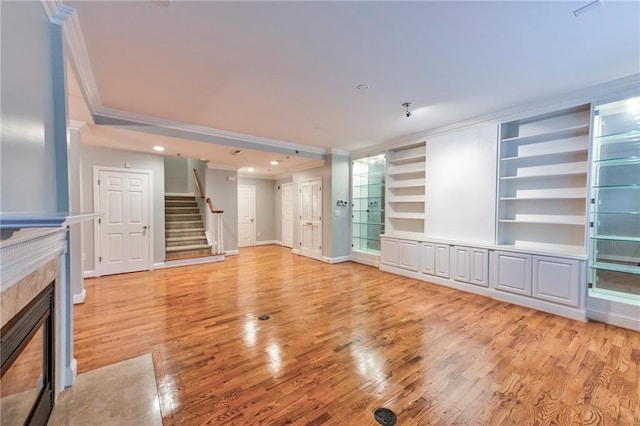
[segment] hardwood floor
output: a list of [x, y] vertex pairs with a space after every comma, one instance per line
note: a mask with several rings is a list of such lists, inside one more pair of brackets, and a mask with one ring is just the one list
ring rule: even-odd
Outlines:
[[[246, 249], [220, 263], [106, 277], [86, 281], [87, 303], [75, 306], [75, 353], [80, 373], [150, 352], [152, 353], [164, 425], [218, 424], [233, 425], [376, 425], [372, 412], [378, 407], [389, 407], [398, 415], [398, 425], [501, 424], [640, 425], [640, 333], [598, 323], [583, 323], [447, 288], [386, 273], [355, 263], [330, 265], [290, 254], [290, 250], [273, 245]], [[263, 313], [272, 317], [266, 321], [257, 320]]]

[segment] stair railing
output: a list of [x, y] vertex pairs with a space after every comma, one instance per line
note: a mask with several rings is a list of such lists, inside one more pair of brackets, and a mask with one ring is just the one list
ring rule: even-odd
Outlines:
[[215, 210], [211, 198], [207, 197], [206, 202], [213, 216], [212, 227], [212, 254], [217, 255], [224, 254], [224, 250], [223, 243], [224, 239], [223, 232], [223, 210]]
[[195, 185], [198, 191], [198, 195], [200, 199], [204, 199], [205, 197], [200, 184], [195, 167], [192, 171], [195, 183]]

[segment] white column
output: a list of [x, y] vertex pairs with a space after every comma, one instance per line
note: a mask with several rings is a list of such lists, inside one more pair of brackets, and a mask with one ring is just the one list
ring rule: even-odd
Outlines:
[[[81, 184], [79, 150], [81, 139], [81, 130], [87, 123], [70, 120], [69, 125], [68, 158], [69, 188], [69, 208], [72, 213], [81, 213]], [[86, 297], [86, 292], [84, 288], [83, 275], [83, 259], [81, 241], [81, 223], [70, 225], [69, 234], [69, 247], [71, 256], [70, 275], [70, 282], [71, 292], [74, 304], [83, 303]]]

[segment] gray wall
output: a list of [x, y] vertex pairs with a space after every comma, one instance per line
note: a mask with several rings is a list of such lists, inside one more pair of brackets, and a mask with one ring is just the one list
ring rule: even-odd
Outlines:
[[170, 193], [185, 193], [192, 192], [188, 188], [190, 171], [188, 164], [188, 159], [179, 157], [164, 157], [164, 178], [165, 192]]
[[[275, 211], [275, 196], [274, 192], [275, 184], [273, 180], [256, 178], [238, 177], [238, 185], [250, 185], [255, 187], [256, 200], [255, 204], [256, 208], [256, 242], [279, 240], [276, 238], [275, 225], [276, 218]], [[279, 221], [281, 216], [277, 216]]]
[[[93, 170], [94, 166], [125, 168], [125, 162], [130, 162], [132, 169], [151, 170], [153, 183], [152, 189], [153, 207], [153, 216], [151, 226], [154, 238], [153, 257], [153, 263], [163, 262], [165, 257], [164, 184], [164, 157], [158, 155], [98, 147], [86, 145], [81, 145], [80, 153], [82, 188], [82, 211], [93, 211], [94, 196], [93, 192], [94, 182]], [[83, 249], [85, 256], [84, 271], [94, 270], [94, 222], [84, 222], [83, 227]], [[83, 143], [87, 143], [90, 136], [81, 132]]]
[[0, 55], [1, 96], [0, 171], [0, 211], [8, 212], [27, 211], [57, 211], [57, 200], [55, 152], [53, 136], [54, 129], [53, 114], [52, 45], [50, 24], [40, 2], [4, 2], [0, 3], [1, 12]]
[[[224, 250], [227, 251], [238, 250], [238, 235], [237, 218], [238, 214], [237, 203], [237, 171], [206, 169], [205, 197], [211, 198], [215, 210], [224, 210]], [[229, 182], [228, 177], [235, 179]]]
[[281, 242], [283, 241], [282, 224], [282, 218], [283, 214], [282, 207], [282, 184], [288, 183], [292, 183], [293, 180], [291, 176], [287, 178], [274, 181], [274, 192], [275, 196], [274, 201], [274, 240]]
[[[332, 154], [331, 157], [332, 173], [331, 194], [331, 205], [332, 211], [329, 216], [331, 219], [332, 241], [332, 257], [349, 256], [351, 248], [350, 239], [350, 224], [351, 220], [350, 205], [346, 207], [341, 206], [337, 207], [337, 200], [345, 200], [349, 202], [350, 198], [349, 194], [350, 190], [350, 159], [349, 157]], [[335, 211], [339, 212], [340, 216], [335, 215]]]

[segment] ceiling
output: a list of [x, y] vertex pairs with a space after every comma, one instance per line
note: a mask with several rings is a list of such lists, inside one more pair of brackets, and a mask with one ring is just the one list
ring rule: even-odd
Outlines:
[[[68, 1], [76, 8], [102, 107], [290, 143], [329, 149], [353, 150], [405, 138], [437, 128], [635, 74], [640, 71], [640, 1], [609, 1], [576, 18], [572, 12], [589, 1], [506, 1], [340, 2], [318, 1], [284, 2], [223, 2], [174, 0], [168, 8], [149, 1]], [[406, 118], [402, 102], [412, 102], [412, 117]], [[205, 143], [193, 144], [195, 158], [208, 156], [199, 152]], [[359, 84], [369, 85], [368, 90], [357, 90]]]

